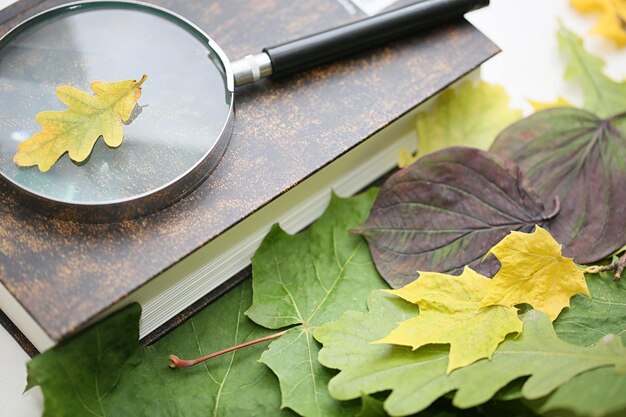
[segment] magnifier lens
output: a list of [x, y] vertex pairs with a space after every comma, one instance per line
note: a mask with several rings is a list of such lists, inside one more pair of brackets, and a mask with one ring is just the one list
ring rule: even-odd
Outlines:
[[[139, 197], [180, 179], [217, 147], [221, 136], [231, 111], [232, 95], [227, 86], [224, 64], [203, 35], [168, 13], [146, 7], [115, 3], [88, 4], [68, 7], [44, 14], [32, 21], [0, 45], [0, 173], [19, 187], [33, 194], [70, 204], [110, 204]], [[48, 172], [41, 173], [37, 167], [19, 168], [11, 161], [19, 144], [42, 129], [33, 119], [38, 112], [46, 110], [64, 111], [66, 107], [55, 95], [57, 86], [70, 85], [91, 93], [90, 83], [95, 80], [108, 82], [139, 78], [144, 74], [148, 75], [139, 104], [124, 131], [124, 141], [118, 149], [111, 149], [99, 138], [89, 159], [80, 165], [74, 164], [66, 153]]]

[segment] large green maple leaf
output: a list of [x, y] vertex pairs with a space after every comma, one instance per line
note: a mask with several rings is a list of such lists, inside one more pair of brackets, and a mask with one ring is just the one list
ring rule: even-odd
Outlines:
[[269, 366], [279, 378], [282, 395], [282, 405], [289, 408], [306, 417], [318, 416], [322, 417], [356, 414], [358, 403], [339, 403], [328, 394], [327, 384], [334, 373], [318, 363], [317, 357], [320, 347], [312, 336], [313, 329], [325, 322], [339, 318], [344, 311], [352, 309], [365, 310], [367, 296], [373, 290], [386, 286], [375, 269], [366, 242], [362, 237], [348, 233], [351, 229], [365, 220], [376, 196], [377, 190], [373, 189], [363, 194], [345, 200], [334, 195], [326, 212], [308, 229], [298, 235], [289, 235], [276, 226], [271, 230], [252, 259], [253, 277], [253, 304], [246, 313], [255, 322], [268, 328], [277, 329], [292, 326], [285, 335], [271, 343], [270, 347], [261, 357], [261, 361]]
[[573, 377], [593, 369], [608, 367], [615, 373], [626, 374], [626, 350], [617, 336], [608, 337], [591, 347], [579, 347], [560, 340], [555, 333], [549, 320], [543, 313], [533, 310], [524, 315], [524, 332], [516, 339], [504, 340], [490, 361], [485, 359], [446, 375], [448, 350], [440, 346], [426, 346], [415, 351], [371, 343], [390, 331], [398, 320], [416, 312], [403, 301], [381, 292], [376, 292], [369, 298], [369, 313], [348, 312], [339, 320], [325, 325], [316, 330], [315, 336], [324, 346], [318, 357], [323, 365], [342, 371], [329, 382], [329, 390], [333, 397], [344, 400], [387, 390], [392, 391], [385, 403], [385, 410], [392, 415], [408, 415], [422, 410], [439, 397], [455, 391], [453, 404], [461, 409], [485, 403], [509, 383], [522, 377], [531, 376], [523, 385], [522, 395], [530, 400], [544, 397]]
[[28, 365], [30, 385], [40, 385], [44, 395], [44, 417], [123, 416], [182, 417], [279, 415], [287, 416], [294, 415], [288, 410], [280, 410], [280, 394], [276, 378], [268, 368], [256, 361], [266, 345], [257, 345], [215, 358], [210, 363], [183, 370], [173, 370], [168, 367], [168, 354], [175, 353], [185, 357], [193, 357], [267, 335], [268, 331], [247, 319], [243, 313], [251, 301], [251, 286], [249, 281], [237, 287], [152, 346], [142, 350], [138, 343], [139, 306], [135, 304], [71, 339], [36, 357]]

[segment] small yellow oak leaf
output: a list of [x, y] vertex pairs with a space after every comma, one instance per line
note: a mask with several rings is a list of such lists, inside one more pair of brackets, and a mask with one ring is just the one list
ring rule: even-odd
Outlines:
[[548, 108], [563, 107], [574, 107], [569, 101], [559, 96], [556, 100], [549, 102], [545, 102], [528, 99], [528, 101], [535, 111], [543, 110]]
[[66, 151], [74, 162], [82, 162], [88, 158], [97, 140], [101, 135], [108, 147], [118, 147], [122, 143], [123, 135], [122, 123], [128, 121], [141, 95], [141, 86], [148, 77], [144, 75], [139, 81], [129, 80], [110, 83], [95, 81], [91, 83], [91, 88], [96, 95], [92, 95], [70, 86], [62, 86], [57, 89], [57, 97], [69, 108], [64, 111], [45, 111], [36, 115], [35, 119], [42, 128], [42, 130], [20, 144], [17, 152], [13, 159], [16, 164], [24, 167], [37, 165], [42, 172], [47, 172]]
[[493, 254], [501, 262], [501, 267], [492, 280], [485, 297], [480, 304], [481, 308], [495, 305], [512, 306], [520, 304], [529, 304], [534, 308], [543, 312], [554, 322], [563, 308], [569, 306], [569, 301], [571, 297], [578, 293], [590, 295], [583, 273], [571, 258], [566, 258], [561, 255], [561, 247], [544, 228], [537, 226], [533, 233], [512, 232], [503, 239], [488, 252]]
[[419, 315], [403, 322], [387, 336], [376, 342], [409, 346], [415, 349], [425, 345], [438, 343], [451, 344], [447, 372], [466, 366], [482, 358], [489, 358], [508, 334], [522, 332], [522, 323], [515, 308], [496, 306], [479, 308], [480, 301], [485, 295], [491, 280], [466, 267], [460, 276], [429, 272], [420, 272], [420, 278], [398, 290], [390, 290], [389, 292], [418, 305], [420, 310]]
[[581, 13], [600, 13], [600, 17], [591, 32], [611, 39], [619, 46], [626, 46], [626, 0], [571, 0], [572, 6]]

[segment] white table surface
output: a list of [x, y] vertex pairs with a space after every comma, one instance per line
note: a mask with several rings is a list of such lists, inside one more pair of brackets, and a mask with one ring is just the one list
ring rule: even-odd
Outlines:
[[[530, 108], [524, 98], [546, 101], [554, 100], [558, 94], [580, 104], [581, 92], [562, 79], [564, 62], [558, 51], [555, 34], [559, 18], [565, 26], [584, 36], [586, 48], [608, 61], [606, 72], [617, 80], [626, 77], [626, 48], [618, 49], [610, 42], [588, 34], [595, 21], [592, 17], [579, 15], [571, 9], [567, 0], [492, 0], [490, 7], [469, 14], [468, 19], [502, 48], [503, 52], [482, 66], [482, 78], [487, 82], [503, 84], [511, 96], [514, 105], [529, 112]], [[22, 395], [26, 382], [26, 363], [29, 358], [6, 331], [0, 326], [0, 417], [36, 417], [42, 414], [42, 396], [37, 388]], [[0, 9], [12, 4], [13, 0], [0, 0]], [[345, 4], [347, 0], [338, 0]]]

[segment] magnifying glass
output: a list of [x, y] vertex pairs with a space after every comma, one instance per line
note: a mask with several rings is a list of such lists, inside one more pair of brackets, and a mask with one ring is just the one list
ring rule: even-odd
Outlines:
[[[45, 11], [15, 27], [0, 40], [0, 176], [17, 191], [21, 201], [44, 214], [72, 220], [92, 222], [111, 222], [143, 216], [172, 204], [196, 188], [213, 171], [226, 149], [233, 129], [235, 88], [267, 77], [276, 78], [286, 76], [459, 17], [467, 12], [487, 5], [489, 0], [427, 0], [324, 32], [263, 50], [231, 63], [221, 48], [197, 26], [177, 14], [154, 5], [125, 1], [100, 1], [73, 3]], [[19, 144], [40, 130], [34, 119], [35, 114], [44, 110], [66, 110], [64, 106], [53, 93], [59, 85], [71, 85], [85, 90], [93, 80], [112, 81], [136, 78], [147, 73], [149, 78], [129, 124], [124, 127], [124, 144], [117, 149], [109, 149], [102, 140], [98, 140], [89, 159], [78, 166], [65, 155], [47, 172], [41, 172], [35, 167], [18, 167], [12, 160]]]

